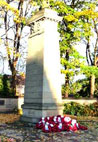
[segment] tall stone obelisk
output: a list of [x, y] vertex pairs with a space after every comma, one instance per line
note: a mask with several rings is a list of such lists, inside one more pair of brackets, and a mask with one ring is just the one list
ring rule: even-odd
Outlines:
[[59, 34], [57, 30], [57, 26], [59, 21], [61, 21], [61, 17], [59, 17], [55, 11], [46, 8], [41, 11], [40, 11], [33, 16], [28, 22], [28, 25], [32, 26], [31, 27], [31, 33], [29, 37], [28, 46], [29, 44], [28, 50], [28, 54], [26, 70], [26, 76], [25, 93], [24, 98], [23, 113], [22, 120], [28, 122], [36, 123], [42, 117], [55, 115], [62, 114], [62, 99], [61, 94], [60, 73], [60, 61], [59, 40]]

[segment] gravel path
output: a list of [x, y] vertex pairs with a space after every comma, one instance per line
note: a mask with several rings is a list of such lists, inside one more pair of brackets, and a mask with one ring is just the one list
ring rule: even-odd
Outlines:
[[2, 141], [3, 142], [98, 142], [98, 121], [94, 122], [96, 121], [83, 122], [87, 127], [88, 125], [88, 130], [84, 131], [68, 132], [64, 131], [66, 132], [54, 133], [44, 133], [40, 130], [35, 129], [35, 127], [29, 126], [26, 124], [24, 124], [18, 121], [18, 122], [10, 124], [0, 124], [0, 142]]

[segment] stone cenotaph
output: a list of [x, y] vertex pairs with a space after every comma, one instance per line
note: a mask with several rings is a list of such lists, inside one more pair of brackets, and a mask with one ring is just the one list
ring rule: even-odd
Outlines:
[[62, 104], [61, 90], [60, 75], [60, 61], [59, 40], [59, 34], [57, 30], [58, 22], [62, 20], [62, 18], [58, 16], [56, 11], [51, 10], [46, 8], [36, 13], [35, 16], [31, 17], [31, 19], [29, 19], [27, 23], [31, 28], [31, 32], [28, 41], [28, 55], [26, 69], [26, 82], [25, 86], [24, 105], [22, 106], [23, 110], [23, 114], [21, 118], [23, 122], [24, 121], [33, 123], [37, 123], [41, 117], [58, 115], [63, 113]]

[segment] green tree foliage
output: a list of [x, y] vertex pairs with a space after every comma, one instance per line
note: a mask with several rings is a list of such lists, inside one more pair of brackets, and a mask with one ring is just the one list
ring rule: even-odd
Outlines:
[[[86, 1], [76, 0], [66, 1], [68, 0], [60, 1], [59, 0], [54, 3], [52, 1], [52, 6], [56, 9], [59, 14], [59, 15], [63, 17], [63, 21], [61, 22], [59, 26], [60, 38], [60, 44], [61, 62], [63, 68], [61, 71], [64, 75], [65, 73], [65, 84], [62, 89], [64, 93], [64, 89], [65, 91], [65, 97], [68, 97], [70, 90], [74, 90], [73, 91], [73, 95], [78, 85], [77, 83], [72, 84], [73, 77], [81, 73], [85, 74], [87, 76], [91, 76], [92, 74], [96, 76], [98, 75], [98, 68], [93, 64], [91, 63], [90, 65], [92, 66], [87, 66], [83, 60], [83, 57], [79, 55], [79, 54], [75, 48], [75, 45], [79, 42], [85, 40], [86, 44], [87, 44], [86, 49], [86, 59], [90, 61], [94, 62], [93, 56], [91, 60], [91, 55], [89, 47], [88, 42], [93, 35], [92, 29], [94, 28], [93, 25], [93, 19], [95, 19], [98, 17], [98, 13], [95, 10], [97, 1]], [[74, 87], [72, 86], [75, 86], [74, 89], [71, 89]], [[64, 88], [65, 85], [65, 90]]]
[[[86, 98], [90, 97], [90, 78], [88, 77], [85, 79], [79, 80], [75, 83], [77, 84], [77, 83], [81, 84], [81, 86], [80, 90], [77, 91], [77, 94], [75, 94], [76, 99], [77, 97], [80, 98], [85, 97]], [[96, 78], [95, 84], [95, 88], [94, 97], [98, 98], [98, 78]]]
[[80, 67], [83, 66], [84, 63], [83, 62], [81, 59], [83, 59], [83, 57], [79, 55], [79, 54], [75, 48], [74, 47], [76, 43], [76, 42], [80, 41], [81, 33], [79, 29], [79, 24], [81, 27], [81, 22], [75, 15], [77, 12], [73, 6], [71, 6], [72, 2], [69, 7], [65, 2], [61, 1], [56, 1], [53, 6], [56, 9], [60, 16], [63, 16], [63, 20], [60, 24], [59, 26], [60, 38], [60, 51], [61, 59], [61, 63], [63, 67], [64, 68], [60, 71], [64, 74], [65, 74], [65, 97], [68, 97], [68, 95], [70, 92], [70, 84], [72, 84], [72, 81], [75, 75], [78, 75], [80, 72]]

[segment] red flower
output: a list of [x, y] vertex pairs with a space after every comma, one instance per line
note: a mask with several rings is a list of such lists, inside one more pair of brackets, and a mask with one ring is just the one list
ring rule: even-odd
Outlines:
[[45, 132], [52, 132], [52, 130], [50, 125], [47, 121], [46, 124], [43, 126], [42, 131]]
[[63, 120], [63, 124], [64, 123], [67, 125], [71, 125], [71, 124], [72, 121], [70, 117], [65, 116]]
[[65, 129], [64, 125], [62, 124], [64, 123], [58, 123], [57, 128], [58, 126], [58, 131], [64, 131]]
[[84, 130], [87, 130], [87, 127], [83, 126], [81, 126], [81, 125], [77, 123], [75, 119], [71, 119], [70, 117], [66, 116], [57, 115], [57, 116], [46, 117], [42, 117], [38, 123], [36, 124], [36, 128], [41, 129], [42, 129], [43, 132], [54, 132], [69, 131]]
[[41, 129], [42, 129], [45, 124], [45, 123], [44, 119], [43, 121], [39, 121], [36, 125], [36, 128]]
[[85, 126], [83, 126], [78, 123], [77, 122], [77, 126], [78, 130], [86, 130], [89, 129]]
[[69, 130], [73, 131], [77, 131], [78, 130], [77, 125], [77, 123], [75, 119], [74, 118], [71, 122], [71, 124], [69, 128]]

